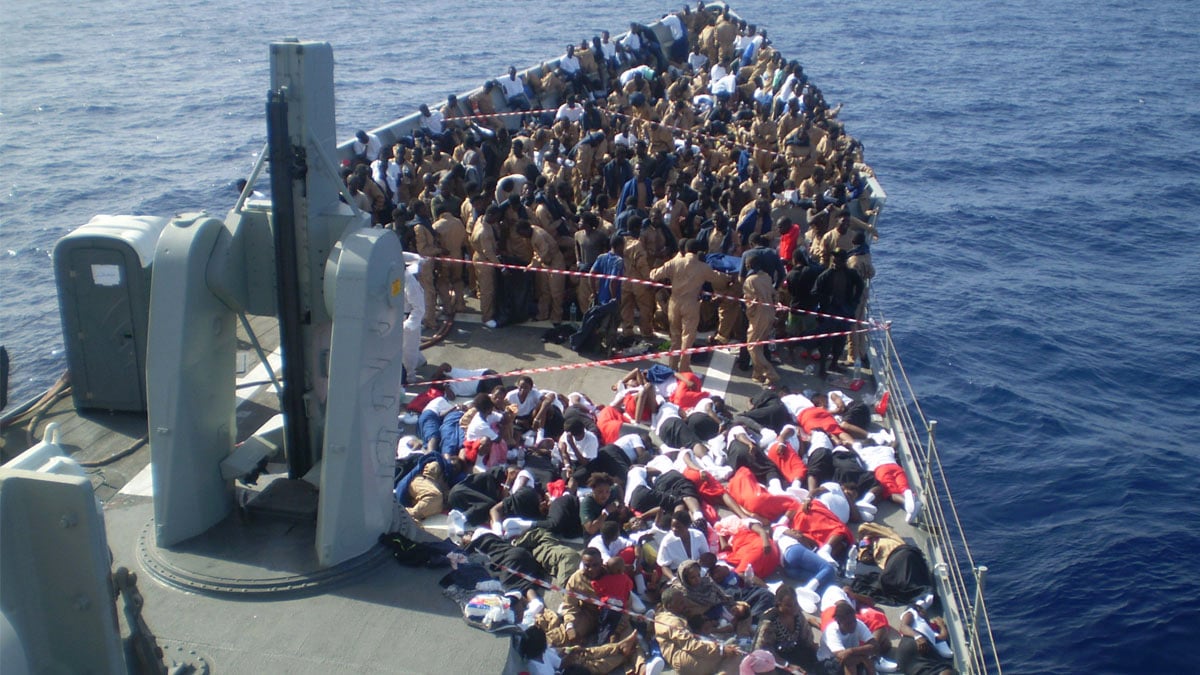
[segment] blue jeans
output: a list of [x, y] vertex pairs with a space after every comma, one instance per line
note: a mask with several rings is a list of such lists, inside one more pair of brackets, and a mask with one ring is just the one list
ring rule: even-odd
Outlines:
[[423, 442], [427, 442], [432, 438], [436, 438], [441, 441], [441, 430], [442, 418], [437, 413], [428, 408], [420, 413], [417, 426], [419, 436]]
[[806, 582], [814, 578], [818, 580], [818, 589], [822, 588], [832, 581], [835, 575], [835, 567], [813, 551], [802, 545], [794, 545], [784, 551], [781, 562], [783, 574], [791, 578]]

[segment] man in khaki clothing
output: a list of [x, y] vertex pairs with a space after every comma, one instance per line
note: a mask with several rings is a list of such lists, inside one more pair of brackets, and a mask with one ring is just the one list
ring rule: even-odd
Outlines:
[[479, 220], [471, 238], [472, 254], [476, 276], [482, 323], [489, 328], [495, 328], [495, 288], [497, 268], [482, 263], [499, 263], [497, 226], [501, 213], [500, 207], [494, 204], [487, 207], [483, 218]]
[[[623, 292], [620, 305], [621, 329], [632, 334], [635, 315], [635, 310], [638, 314], [638, 324], [642, 337], [654, 338], [653, 321], [655, 309], [655, 296], [654, 289], [648, 285], [633, 283], [623, 284]], [[630, 278], [648, 280], [652, 268], [650, 256], [647, 250], [646, 239], [650, 237], [652, 230], [648, 226], [644, 231], [641, 224], [635, 224], [630, 227], [629, 236], [624, 252], [625, 275]]]
[[[747, 341], [752, 343], [767, 339], [775, 322], [775, 290], [771, 276], [762, 270], [762, 259], [758, 257], [751, 257], [748, 262], [750, 273], [743, 283], [743, 296], [746, 302], [746, 314], [749, 323]], [[762, 345], [749, 347], [753, 368], [752, 377], [755, 381], [770, 386], [778, 386], [780, 378], [778, 372], [767, 359]]]
[[723, 673], [735, 675], [738, 671], [741, 658], [735, 645], [723, 645], [714, 641], [701, 639], [690, 630], [686, 620], [680, 615], [687, 602], [683, 590], [672, 587], [664, 591], [662, 601], [665, 609], [654, 617], [655, 636], [666, 660], [679, 675], [710, 675]]
[[[671, 283], [671, 292], [668, 307], [670, 342], [672, 350], [690, 349], [694, 344], [700, 317], [699, 310], [699, 296], [704, 283], [711, 283], [716, 287], [724, 288], [727, 284], [725, 278], [714, 270], [700, 258], [705, 246], [698, 241], [689, 238], [682, 246], [684, 251], [652, 271], [650, 276], [652, 280]], [[690, 372], [690, 354], [671, 356], [669, 363], [673, 370]]]
[[414, 228], [415, 247], [417, 254], [426, 259], [421, 265], [417, 277], [425, 298], [426, 313], [423, 322], [423, 327], [429, 329], [435, 328], [436, 304], [436, 285], [434, 273], [437, 263], [427, 258], [439, 257], [445, 254], [445, 250], [440, 243], [439, 238], [428, 218], [429, 212], [423, 203], [418, 203], [415, 208], [418, 223]]
[[[549, 320], [555, 324], [561, 323], [565, 284], [565, 275], [553, 272], [540, 272], [535, 276], [534, 290], [538, 303], [538, 320]], [[531, 242], [533, 250], [533, 260], [530, 267], [543, 270], [565, 270], [564, 256], [555, 237], [540, 227], [531, 227]]]
[[562, 616], [548, 609], [544, 610], [535, 618], [535, 624], [544, 630], [549, 644], [557, 648], [585, 644], [599, 625], [600, 608], [582, 598], [596, 599], [597, 595], [591, 584], [593, 580], [599, 579], [605, 572], [603, 561], [599, 551], [589, 547], [582, 552], [580, 568], [565, 583]]
[[[450, 262], [440, 261], [438, 265], [437, 290], [443, 310], [448, 314], [465, 309], [463, 266], [462, 262]], [[460, 219], [448, 211], [446, 205], [439, 205], [440, 210], [432, 226], [438, 238], [447, 258], [462, 259], [467, 239], [466, 227]]]

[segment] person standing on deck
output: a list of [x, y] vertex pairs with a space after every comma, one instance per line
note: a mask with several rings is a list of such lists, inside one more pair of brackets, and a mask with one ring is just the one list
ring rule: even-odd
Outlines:
[[[437, 289], [443, 311], [448, 315], [466, 309], [464, 293], [463, 266], [462, 262], [447, 262], [443, 261], [438, 263]], [[444, 257], [462, 260], [467, 241], [466, 227], [461, 220], [450, 212], [446, 204], [440, 204], [437, 219], [432, 226], [442, 247], [446, 252]]]
[[[624, 276], [625, 272], [624, 262], [625, 236], [617, 234], [610, 239], [610, 251], [597, 257], [590, 270], [594, 274], [599, 274], [617, 277]], [[617, 279], [593, 279], [594, 297], [593, 305], [602, 305], [612, 300], [621, 302], [621, 281]]]
[[[866, 240], [866, 235], [864, 231], [859, 231], [854, 234], [853, 246], [848, 253], [847, 267], [860, 275], [864, 282], [864, 290], [857, 305], [855, 316], [859, 321], [865, 321], [869, 292], [869, 281], [875, 277], [875, 269], [872, 262], [869, 245]], [[860, 332], [856, 332], [850, 338], [847, 357], [850, 364], [857, 358], [864, 368], [870, 368], [870, 362], [867, 353], [867, 334]]]
[[472, 255], [475, 270], [483, 325], [488, 328], [495, 328], [495, 289], [497, 268], [483, 263], [499, 263], [497, 226], [500, 218], [501, 208], [495, 204], [488, 206], [471, 237]]
[[538, 306], [537, 321], [549, 319], [556, 326], [562, 322], [565, 276], [556, 272], [565, 270], [565, 262], [563, 254], [554, 236], [541, 227], [533, 227], [531, 233], [531, 243], [533, 250], [533, 260], [529, 266], [539, 269], [551, 271], [538, 273], [535, 279], [535, 294]]
[[634, 177], [625, 183], [618, 198], [616, 213], [619, 214], [628, 209], [638, 209], [642, 211], [647, 211], [654, 200], [654, 195], [651, 180], [647, 177], [645, 163], [639, 161], [634, 167]]
[[[753, 343], [767, 339], [770, 335], [775, 322], [775, 291], [773, 278], [763, 270], [763, 257], [751, 257], [746, 261], [749, 273], [743, 284], [743, 296], [745, 300], [745, 311], [749, 323], [747, 341]], [[766, 357], [764, 348], [761, 344], [749, 347], [753, 368], [752, 379], [769, 387], [779, 386], [780, 375]]]
[[[723, 277], [710, 267], [700, 256], [704, 246], [693, 238], [681, 243], [681, 250], [679, 254], [651, 272], [651, 280], [671, 283], [671, 292], [668, 305], [670, 344], [672, 351], [689, 349], [694, 345], [699, 319], [699, 299], [701, 290], [705, 282], [724, 287]], [[673, 370], [690, 372], [690, 354], [670, 356], [669, 364]]]
[[[604, 250], [609, 236], [607, 232], [600, 228], [600, 220], [596, 213], [589, 211], [580, 214], [580, 221], [581, 229], [574, 234], [578, 271], [589, 273], [595, 261]], [[579, 278], [577, 289], [577, 299], [580, 314], [586, 312], [590, 305], [593, 294], [592, 289], [597, 286], [591, 279]]]
[[[836, 250], [832, 257], [833, 265], [818, 276], [814, 284], [812, 293], [817, 300], [821, 312], [839, 317], [854, 319], [859, 301], [865, 291], [865, 285], [860, 275], [847, 266], [848, 255], [846, 251]], [[827, 366], [826, 359], [829, 360], [828, 368], [838, 372], [844, 370], [839, 363], [846, 341], [846, 335], [836, 335], [825, 340], [825, 354], [821, 361], [821, 373], [825, 374]], [[822, 318], [823, 332], [842, 332], [855, 329], [859, 326], [852, 321]]]
[[424, 259], [417, 277], [424, 294], [426, 315], [423, 324], [424, 328], [431, 329], [436, 327], [434, 320], [436, 312], [436, 285], [434, 271], [438, 264], [429, 258], [442, 256], [447, 252], [442, 246], [437, 233], [430, 222], [428, 209], [423, 202], [417, 202], [414, 207], [417, 217], [417, 223], [414, 228], [414, 234], [416, 253]]
[[[654, 289], [647, 285], [630, 283], [621, 301], [621, 329], [632, 335], [635, 311], [638, 315], [638, 324], [643, 338], [650, 339], [654, 338], [653, 321], [655, 309], [655, 296]], [[641, 224], [633, 224], [628, 235], [635, 240], [626, 244], [624, 254], [624, 264], [626, 277], [648, 280], [652, 267], [648, 243], [653, 231], [648, 220]]]

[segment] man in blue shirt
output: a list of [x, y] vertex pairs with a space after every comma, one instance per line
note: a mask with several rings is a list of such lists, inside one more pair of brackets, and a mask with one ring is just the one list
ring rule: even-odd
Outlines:
[[[612, 237], [610, 241], [610, 251], [597, 257], [591, 268], [591, 273], [615, 276], [624, 276], [624, 261], [623, 256], [625, 245], [625, 237], [618, 234]], [[620, 292], [621, 282], [616, 279], [609, 279], [603, 280], [593, 279], [592, 283], [594, 290], [594, 305], [602, 305], [611, 300], [620, 300]]]

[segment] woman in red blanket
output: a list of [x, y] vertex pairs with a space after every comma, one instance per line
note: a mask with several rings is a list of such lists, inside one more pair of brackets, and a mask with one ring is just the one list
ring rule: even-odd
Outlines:
[[742, 466], [734, 474], [728, 483], [728, 493], [740, 506], [748, 512], [772, 522], [776, 521], [786, 513], [800, 510], [800, 501], [788, 495], [774, 495], [767, 491], [757, 480], [749, 468]]
[[721, 551], [719, 555], [740, 574], [745, 573], [752, 566], [754, 574], [760, 578], [770, 576], [778, 568], [780, 561], [780, 554], [777, 543], [773, 540], [768, 530], [755, 520], [728, 515], [713, 526], [720, 539]]
[[777, 438], [769, 447], [766, 452], [767, 456], [779, 469], [785, 480], [789, 483], [800, 481], [802, 485], [807, 473], [807, 468], [795, 449], [789, 444], [790, 440], [796, 438], [796, 428], [791, 425], [785, 425]]

